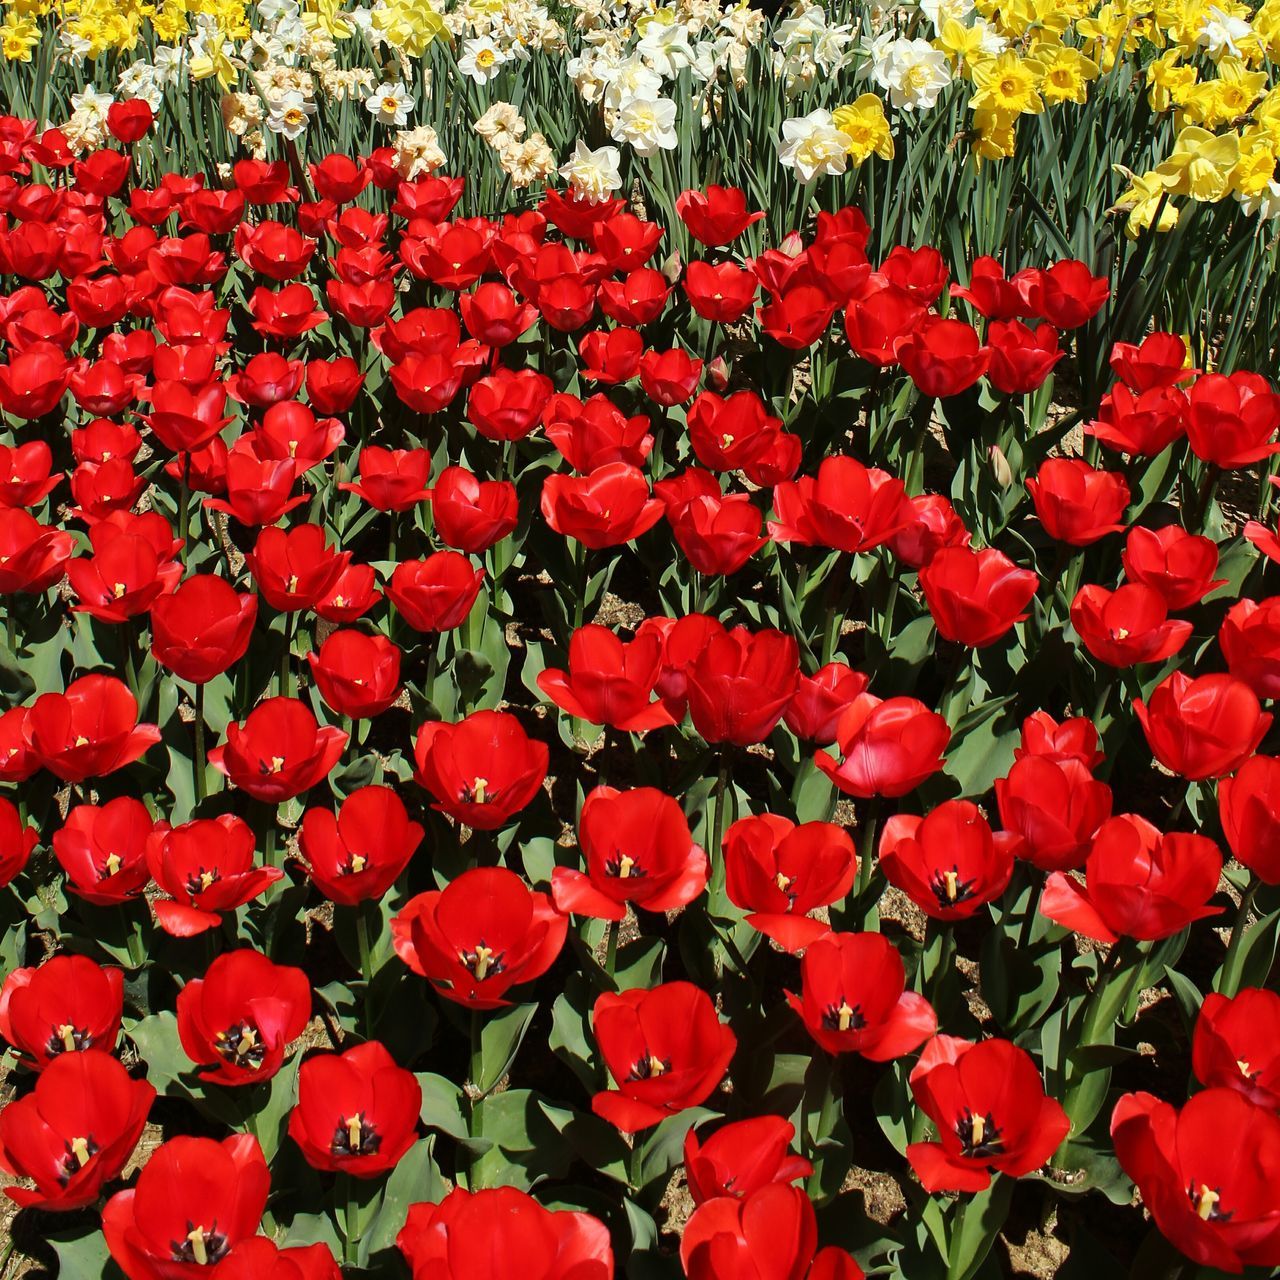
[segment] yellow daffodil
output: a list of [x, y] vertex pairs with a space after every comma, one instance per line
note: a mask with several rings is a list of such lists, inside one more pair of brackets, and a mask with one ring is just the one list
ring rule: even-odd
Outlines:
[[895, 153], [894, 144], [882, 101], [874, 93], [867, 93], [858, 97], [853, 103], [836, 108], [832, 117], [833, 126], [849, 138], [849, 155], [855, 164], [861, 164], [873, 154], [887, 160], [892, 159]]
[[1032, 56], [1042, 69], [1040, 92], [1047, 104], [1066, 102], [1084, 103], [1087, 99], [1089, 83], [1097, 78], [1100, 70], [1097, 63], [1072, 46], [1061, 45], [1051, 46], [1037, 45]]
[[975, 90], [970, 102], [971, 108], [977, 112], [1001, 113], [1005, 115], [1038, 114], [1043, 110], [1044, 104], [1039, 92], [1041, 69], [1038, 64], [1020, 57], [1016, 52], [1007, 51], [997, 57], [974, 67], [972, 73]]
[[1231, 186], [1231, 174], [1239, 160], [1239, 137], [1234, 133], [1215, 135], [1202, 128], [1191, 126], [1180, 132], [1169, 156], [1155, 168], [1155, 175], [1171, 194], [1190, 196], [1200, 202], [1217, 202], [1229, 193]]
[[39, 43], [40, 35], [36, 22], [32, 19], [11, 11], [6, 14], [4, 22], [0, 26], [0, 50], [7, 61], [31, 62], [33, 48]]

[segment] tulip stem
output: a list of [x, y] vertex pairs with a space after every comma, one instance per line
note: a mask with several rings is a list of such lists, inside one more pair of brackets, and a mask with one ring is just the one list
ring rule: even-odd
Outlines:
[[954, 933], [954, 925], [948, 921], [941, 931], [939, 955], [931, 979], [929, 989], [929, 999], [936, 1012], [938, 1007], [944, 984], [953, 965], [956, 953]]
[[641, 1139], [641, 1134], [637, 1132], [632, 1135], [632, 1145], [629, 1159], [628, 1180], [630, 1187], [638, 1192], [643, 1186], [643, 1147]]
[[181, 562], [185, 568], [187, 561], [187, 545], [189, 525], [190, 481], [191, 455], [189, 450], [184, 454], [181, 470], [177, 513], [178, 535], [181, 540], [180, 555]]
[[372, 985], [374, 973], [365, 904], [361, 903], [355, 906], [355, 926], [360, 968], [364, 982], [363, 993], [363, 1002], [366, 1034], [371, 1038], [373, 1030], [372, 1003]]
[[584, 619], [588, 582], [586, 545], [575, 538], [573, 552], [575, 575], [575, 592], [573, 633], [582, 627]]
[[606, 943], [604, 967], [608, 976], [612, 980], [615, 972], [620, 930], [620, 923], [616, 921], [608, 921], [606, 928]]
[[1217, 992], [1229, 998], [1237, 994], [1241, 978], [1243, 942], [1248, 932], [1248, 923], [1261, 882], [1254, 875], [1242, 895], [1232, 929], [1225, 959], [1219, 973], [1216, 988]]
[[860, 901], [866, 895], [871, 883], [875, 861], [875, 844], [879, 814], [879, 797], [873, 797], [868, 800], [859, 828], [858, 871], [858, 881], [857, 896]]
[[290, 611], [283, 613], [283, 645], [280, 669], [278, 694], [282, 697], [291, 697], [291, 667], [294, 621], [294, 614]]
[[344, 1263], [353, 1266], [357, 1265], [361, 1238], [358, 1204], [355, 1179], [348, 1173], [339, 1174], [340, 1193], [345, 1200], [345, 1208], [343, 1229], [344, 1241]]
[[718, 871], [717, 879], [723, 881], [723, 858], [722, 847], [725, 829], [726, 809], [726, 801], [730, 772], [730, 762], [728, 750], [723, 744], [719, 751], [719, 765], [714, 800], [712, 847], [707, 851]]
[[194, 711], [194, 754], [193, 763], [194, 789], [197, 805], [203, 802], [207, 796], [206, 783], [205, 713], [205, 683], [198, 683], [195, 688]]

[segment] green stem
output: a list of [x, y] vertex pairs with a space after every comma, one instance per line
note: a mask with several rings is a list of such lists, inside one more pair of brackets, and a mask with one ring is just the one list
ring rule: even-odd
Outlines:
[[940, 950], [934, 971], [931, 976], [929, 998], [935, 1010], [938, 1008], [944, 984], [952, 968], [956, 954], [954, 927], [951, 922], [947, 922], [941, 930]]
[[198, 683], [195, 689], [194, 712], [194, 754], [193, 763], [194, 787], [197, 806], [205, 800], [207, 793], [206, 781], [205, 710], [205, 687], [203, 683]]
[[361, 1234], [359, 1219], [359, 1209], [356, 1190], [356, 1180], [348, 1173], [339, 1174], [341, 1191], [345, 1202], [344, 1227], [344, 1244], [343, 1257], [345, 1265], [354, 1266], [358, 1265], [359, 1249]]
[[1231, 933], [1226, 956], [1219, 974], [1216, 990], [1221, 994], [1230, 998], [1237, 994], [1241, 978], [1242, 958], [1241, 954], [1243, 942], [1248, 930], [1248, 922], [1260, 884], [1258, 877], [1252, 876], [1248, 886], [1242, 895]]
[[291, 696], [291, 668], [294, 616], [293, 612], [285, 612], [283, 616], [283, 644], [279, 676], [278, 695], [284, 697]]
[[620, 929], [620, 923], [615, 921], [609, 921], [606, 927], [606, 946], [604, 968], [609, 977], [613, 979], [615, 973]]
[[371, 997], [374, 972], [365, 904], [361, 903], [355, 907], [355, 925], [359, 960], [363, 982], [363, 1005], [366, 1035], [372, 1036], [373, 1028], [372, 1003]]
[[643, 1146], [640, 1133], [634, 1133], [632, 1137], [632, 1145], [629, 1158], [628, 1181], [631, 1188], [636, 1191], [640, 1190], [643, 1184], [642, 1173], [642, 1166]]
[[181, 563], [185, 566], [187, 562], [187, 544], [189, 528], [190, 479], [191, 456], [189, 451], [184, 455], [180, 478], [177, 514], [178, 527], [177, 531], [182, 543], [180, 550]]

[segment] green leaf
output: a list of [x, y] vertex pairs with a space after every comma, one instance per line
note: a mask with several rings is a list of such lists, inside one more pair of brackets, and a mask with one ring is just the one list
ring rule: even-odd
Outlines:
[[371, 1257], [394, 1248], [396, 1237], [404, 1225], [410, 1206], [419, 1203], [438, 1203], [446, 1195], [447, 1187], [433, 1156], [435, 1136], [428, 1136], [414, 1144], [398, 1163], [389, 1176], [376, 1214], [365, 1230], [361, 1251]]
[[997, 1173], [989, 1188], [957, 1202], [958, 1213], [953, 1219], [948, 1239], [947, 1280], [969, 1280], [977, 1274], [1006, 1220], [1015, 1180]]
[[448, 1136], [458, 1140], [466, 1138], [469, 1132], [467, 1119], [463, 1109], [463, 1092], [456, 1084], [443, 1076], [431, 1073], [417, 1073], [416, 1077], [422, 1090], [420, 1118], [426, 1126], [440, 1130]]
[[508, 1071], [538, 1007], [535, 1003], [515, 1006], [490, 1015], [484, 1025], [481, 1035], [481, 1079], [471, 1082], [483, 1093], [491, 1091]]

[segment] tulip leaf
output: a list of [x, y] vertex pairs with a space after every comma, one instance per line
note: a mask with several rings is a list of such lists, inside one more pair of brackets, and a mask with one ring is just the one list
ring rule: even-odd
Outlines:
[[481, 1035], [481, 1062], [480, 1079], [472, 1082], [482, 1093], [487, 1093], [496, 1087], [511, 1066], [532, 1020], [538, 1008], [538, 1004], [524, 1004], [487, 1014]]
[[361, 1244], [361, 1255], [373, 1258], [382, 1252], [394, 1249], [396, 1237], [404, 1225], [409, 1208], [415, 1203], [437, 1203], [446, 1195], [447, 1187], [434, 1158], [435, 1136], [429, 1136], [416, 1142], [397, 1164], [388, 1177], [376, 1212], [366, 1227]]
[[43, 1238], [58, 1257], [58, 1276], [76, 1280], [121, 1280], [123, 1273], [111, 1258], [103, 1232], [95, 1225], [87, 1230], [84, 1225], [52, 1232]]
[[552, 1106], [532, 1090], [507, 1090], [491, 1094], [478, 1103], [473, 1124], [489, 1145], [470, 1166], [468, 1173], [469, 1189], [506, 1185], [527, 1191], [543, 1180], [564, 1178], [573, 1163], [573, 1148], [561, 1132], [572, 1116], [572, 1111]]
[[642, 1143], [639, 1177], [640, 1187], [647, 1187], [667, 1177], [683, 1160], [683, 1146], [686, 1135], [692, 1127], [719, 1114], [714, 1110], [696, 1105], [664, 1119], [647, 1136], [637, 1135], [636, 1140]]
[[548, 1037], [548, 1046], [575, 1074], [587, 1089], [594, 1090], [604, 1083], [597, 1078], [595, 1062], [595, 1049], [590, 1027], [589, 1012], [593, 996], [584, 977], [578, 972], [567, 977], [564, 990], [554, 1001], [552, 1009], [552, 1025]]
[[463, 1109], [463, 1092], [456, 1084], [443, 1076], [432, 1073], [415, 1073], [422, 1092], [420, 1116], [423, 1123], [431, 1128], [437, 1129], [454, 1139], [460, 1140], [468, 1136], [468, 1124]]
[[960, 1199], [951, 1218], [947, 1256], [947, 1280], [970, 1280], [977, 1275], [1006, 1219], [1016, 1180], [997, 1173], [988, 1189]]

